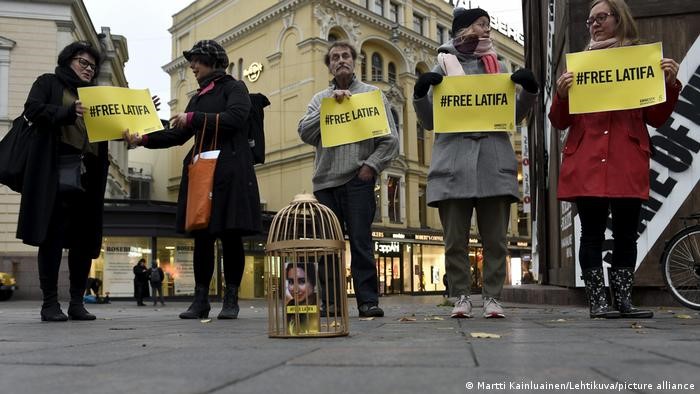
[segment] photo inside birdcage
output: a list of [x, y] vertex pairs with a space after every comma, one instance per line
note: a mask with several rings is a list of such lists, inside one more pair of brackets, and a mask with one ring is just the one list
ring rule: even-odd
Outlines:
[[306, 258], [301, 258], [297, 257], [294, 261], [289, 261], [285, 262], [284, 283], [285, 287], [283, 292], [284, 296], [286, 331], [287, 335], [313, 334], [319, 332], [320, 316], [318, 281], [318, 264], [310, 256]]

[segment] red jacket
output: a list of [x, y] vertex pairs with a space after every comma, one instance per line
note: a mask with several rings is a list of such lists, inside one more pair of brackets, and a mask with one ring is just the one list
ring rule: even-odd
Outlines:
[[647, 200], [649, 196], [649, 173], [650, 141], [646, 124], [657, 128], [664, 124], [674, 109], [681, 89], [681, 83], [677, 81], [672, 85], [666, 85], [666, 101], [660, 104], [638, 109], [579, 114], [570, 115], [568, 100], [555, 95], [549, 114], [549, 119], [554, 127], [561, 130], [570, 128], [566, 143], [562, 154], [557, 197], [561, 200], [572, 201], [579, 197], [637, 198]]

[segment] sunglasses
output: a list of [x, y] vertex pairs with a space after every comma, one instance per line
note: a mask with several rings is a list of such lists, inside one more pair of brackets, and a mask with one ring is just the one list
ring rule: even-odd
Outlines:
[[96, 64], [92, 63], [85, 59], [80, 57], [75, 57], [74, 60], [78, 60], [78, 62], [82, 69], [86, 69], [90, 68], [93, 72], [96, 71]]

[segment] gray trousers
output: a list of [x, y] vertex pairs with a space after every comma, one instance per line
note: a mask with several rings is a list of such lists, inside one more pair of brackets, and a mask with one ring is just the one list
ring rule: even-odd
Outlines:
[[450, 297], [457, 297], [470, 294], [472, 278], [470, 274], [470, 263], [468, 253], [469, 236], [472, 213], [476, 208], [478, 229], [481, 236], [483, 247], [483, 296], [500, 298], [506, 275], [507, 231], [510, 214], [511, 198], [504, 196], [483, 198], [446, 200], [440, 202], [438, 209], [444, 233], [446, 272]]

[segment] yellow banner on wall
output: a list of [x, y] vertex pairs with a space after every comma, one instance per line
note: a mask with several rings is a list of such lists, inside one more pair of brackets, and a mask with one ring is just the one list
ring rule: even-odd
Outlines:
[[322, 144], [324, 148], [347, 144], [387, 135], [391, 133], [385, 108], [380, 91], [376, 90], [370, 92], [355, 94], [339, 103], [334, 98], [323, 98], [321, 105], [321, 134]]
[[131, 89], [118, 87], [98, 86], [78, 89], [79, 98], [85, 108], [84, 119], [90, 142], [120, 139], [124, 130], [129, 129], [131, 133], [146, 134], [163, 128], [148, 89]]
[[515, 86], [510, 78], [510, 74], [480, 74], [476, 75], [454, 76], [444, 77], [442, 82], [433, 88], [433, 121], [435, 133], [466, 132], [515, 131]]
[[574, 74], [574, 80], [569, 92], [569, 112], [573, 114], [641, 108], [661, 103], [666, 100], [664, 75], [660, 65], [662, 57], [662, 45], [659, 43], [579, 52], [566, 55], [567, 69]]

